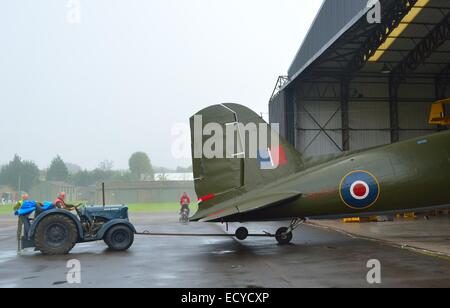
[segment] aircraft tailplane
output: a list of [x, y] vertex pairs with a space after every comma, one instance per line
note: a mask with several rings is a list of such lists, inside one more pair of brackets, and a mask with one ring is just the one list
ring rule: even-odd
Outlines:
[[199, 211], [205, 210], [211, 207], [229, 200], [257, 188], [300, 171], [303, 165], [303, 156], [258, 115], [251, 110], [241, 105], [235, 104], [223, 104], [208, 107], [199, 112], [191, 118], [191, 128], [193, 167], [196, 193], [200, 199]]

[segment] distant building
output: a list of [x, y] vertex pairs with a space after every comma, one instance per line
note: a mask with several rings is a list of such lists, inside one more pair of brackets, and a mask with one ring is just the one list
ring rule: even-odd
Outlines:
[[93, 186], [78, 187], [77, 190], [78, 197], [76, 200], [82, 202], [80, 201], [86, 202], [90, 204], [95, 204], [96, 202], [96, 185], [91, 185]]
[[14, 203], [18, 198], [18, 194], [12, 187], [8, 186], [0, 186], [0, 205], [3, 204], [7, 204]]
[[193, 173], [191, 172], [189, 173], [155, 173], [154, 177], [155, 181], [192, 181], [194, 180]]
[[66, 192], [66, 199], [72, 201], [78, 200], [78, 188], [70, 184], [63, 182], [54, 182], [50, 181], [48, 182], [44, 182], [40, 184], [36, 185], [32, 188], [31, 195], [32, 199], [40, 201], [52, 201], [56, 199], [58, 193], [62, 192]]
[[0, 195], [4, 193], [14, 193], [16, 192], [15, 189], [11, 188], [13, 187], [7, 186], [0, 186]]
[[[178, 202], [181, 195], [186, 191], [194, 201], [196, 196], [193, 181], [141, 181], [139, 182], [109, 182], [105, 183], [105, 198], [106, 204], [125, 204], [148, 203], [169, 203]], [[96, 204], [102, 204], [102, 184], [98, 182], [96, 192]]]

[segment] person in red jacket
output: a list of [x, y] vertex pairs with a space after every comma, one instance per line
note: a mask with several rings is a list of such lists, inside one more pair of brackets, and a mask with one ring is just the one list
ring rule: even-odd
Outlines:
[[189, 196], [185, 191], [181, 197], [180, 202], [181, 209], [180, 212], [181, 213], [184, 211], [182, 210], [187, 210], [189, 214], [190, 210], [190, 208], [189, 208], [191, 201], [190, 197]]
[[68, 204], [65, 202], [66, 197], [66, 193], [64, 192], [60, 192], [58, 195], [58, 196], [54, 203], [55, 207], [61, 209], [65, 209], [70, 211], [78, 207], [74, 205]]

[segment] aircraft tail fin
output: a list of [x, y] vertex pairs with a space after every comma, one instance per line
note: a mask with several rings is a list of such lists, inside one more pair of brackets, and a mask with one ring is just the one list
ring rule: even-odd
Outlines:
[[301, 170], [303, 165], [302, 155], [291, 145], [277, 134], [278, 133], [259, 116], [251, 110], [241, 105], [235, 104], [224, 104], [211, 106], [199, 112], [191, 118], [191, 129], [193, 164], [196, 192], [200, 199], [199, 211], [203, 211], [211, 207], [224, 202], [257, 188], [288, 176]]

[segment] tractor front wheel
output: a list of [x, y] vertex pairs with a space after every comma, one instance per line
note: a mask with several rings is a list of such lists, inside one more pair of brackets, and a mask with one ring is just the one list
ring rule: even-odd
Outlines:
[[112, 251], [125, 251], [129, 249], [132, 245], [134, 241], [134, 233], [128, 226], [122, 225], [117, 225], [109, 229], [104, 237], [104, 241]]

